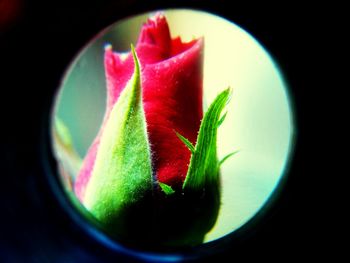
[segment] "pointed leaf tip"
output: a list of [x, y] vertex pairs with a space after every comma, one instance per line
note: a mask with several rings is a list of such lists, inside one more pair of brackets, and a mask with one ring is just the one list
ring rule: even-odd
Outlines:
[[226, 105], [230, 102], [233, 94], [233, 89], [230, 87], [229, 86], [226, 90], [228, 93], [228, 99], [227, 97]]
[[131, 51], [134, 61], [136, 74], [137, 73], [139, 76], [140, 66], [139, 60], [134, 46], [131, 42]]
[[171, 195], [175, 193], [175, 192], [170, 185], [164, 184], [166, 183], [159, 182], [159, 185], [164, 193], [167, 195]]
[[221, 159], [219, 163], [219, 167], [229, 158], [239, 152], [239, 150], [233, 152], [229, 154], [228, 154], [223, 158]]
[[221, 126], [221, 125], [224, 121], [227, 115], [227, 112], [225, 112], [223, 116], [222, 116], [218, 122], [218, 126], [217, 124], [218, 127]]
[[212, 103], [205, 114], [201, 123], [197, 139], [195, 150], [192, 155], [191, 158], [188, 171], [182, 188], [186, 191], [201, 191], [206, 187], [215, 188], [219, 183], [219, 163], [217, 157], [217, 135], [218, 123], [222, 122], [225, 117], [220, 118], [221, 113], [227, 104], [231, 94], [231, 88], [228, 88], [219, 94]]
[[111, 226], [122, 225], [129, 221], [128, 216], [131, 212], [126, 213], [125, 211], [133, 208], [135, 204], [148, 200], [146, 197], [150, 195], [153, 190], [152, 171], [149, 141], [146, 129], [146, 123], [142, 101], [142, 93], [139, 66], [139, 64], [135, 50], [132, 48], [135, 67], [134, 72], [130, 79], [121, 93], [117, 101], [113, 106], [102, 132], [100, 142], [91, 176], [86, 188], [83, 204], [104, 226], [113, 228], [113, 231], [129, 231], [126, 229], [116, 229]]
[[177, 132], [175, 130], [175, 132], [178, 137], [188, 148], [191, 151], [192, 155], [195, 151], [195, 146], [186, 138]]

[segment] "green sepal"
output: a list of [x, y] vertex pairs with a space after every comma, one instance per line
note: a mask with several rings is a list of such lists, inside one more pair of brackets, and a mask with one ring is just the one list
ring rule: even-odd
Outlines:
[[159, 185], [163, 192], [167, 195], [171, 195], [175, 193], [175, 192], [170, 185], [164, 184], [166, 183], [159, 182]]
[[75, 149], [73, 141], [72, 136], [69, 129], [64, 122], [64, 121], [57, 116], [55, 116], [54, 121], [52, 128], [52, 135], [54, 139], [54, 149], [59, 161], [59, 166], [60, 172], [62, 176], [67, 187], [71, 190], [72, 188], [73, 182], [80, 169], [82, 164], [82, 160], [81, 158]]
[[219, 128], [224, 121], [227, 115], [227, 112], [225, 112], [225, 113], [220, 119], [218, 122], [218, 125], [217, 125]]
[[63, 145], [68, 148], [74, 148], [73, 145], [72, 135], [71, 134], [68, 128], [62, 120], [57, 116], [55, 116], [54, 123], [55, 132], [57, 133], [58, 137], [58, 138], [62, 144]]
[[218, 164], [219, 166], [219, 167], [228, 159], [232, 156], [239, 152], [238, 150], [233, 152], [229, 154], [228, 154], [220, 160]]
[[187, 147], [191, 152], [193, 154], [195, 150], [195, 148], [191, 142], [186, 138], [177, 132], [175, 130], [175, 132], [178, 137]]
[[120, 236], [132, 234], [133, 229], [137, 232], [137, 225], [141, 225], [134, 222], [142, 215], [144, 222], [148, 209], [149, 201], [152, 196], [153, 183], [149, 142], [146, 130], [146, 125], [142, 99], [140, 68], [139, 62], [133, 46], [131, 47], [135, 66], [133, 74], [111, 111], [101, 136], [100, 143], [91, 177], [87, 186], [83, 202], [86, 208], [107, 228]]
[[191, 156], [189, 167], [183, 186], [184, 192], [200, 192], [209, 187], [213, 187], [217, 189], [219, 184], [219, 163], [217, 157], [217, 128], [223, 121], [226, 115], [226, 113], [220, 120], [220, 116], [222, 111], [230, 99], [231, 93], [231, 89], [229, 88], [219, 94], [210, 106], [205, 114], [200, 127], [196, 145], [193, 153]]
[[[231, 89], [227, 89], [219, 94], [207, 110], [201, 123], [195, 147], [184, 137], [180, 134], [176, 133], [179, 138], [192, 152], [186, 178], [182, 187], [182, 193], [177, 192], [172, 197], [177, 198], [174, 204], [170, 203], [165, 206], [167, 209], [163, 216], [164, 219], [159, 221], [172, 225], [174, 229], [171, 229], [172, 237], [168, 242], [174, 245], [180, 244], [194, 246], [202, 243], [206, 235], [213, 227], [219, 215], [221, 190], [220, 185], [219, 162], [217, 158], [216, 141], [217, 143], [217, 130], [219, 126], [225, 119], [225, 114], [220, 118], [222, 111], [229, 100], [231, 93]], [[175, 215], [180, 214], [184, 220], [180, 221]], [[169, 223], [174, 221], [174, 224]]]

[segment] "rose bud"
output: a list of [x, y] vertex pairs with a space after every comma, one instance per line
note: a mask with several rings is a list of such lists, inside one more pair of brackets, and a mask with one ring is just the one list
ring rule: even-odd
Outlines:
[[215, 224], [220, 206], [220, 182], [219, 169], [221, 162], [217, 160], [216, 145], [217, 129], [225, 117], [219, 117], [230, 96], [230, 89], [223, 91], [210, 106], [204, 117], [202, 101], [203, 39], [199, 38], [187, 43], [182, 42], [179, 37], [172, 39], [166, 19], [162, 14], [156, 14], [143, 25], [136, 47], [126, 56], [112, 51], [112, 46], [107, 46], [105, 50], [105, 67], [107, 83], [107, 104], [104, 120], [99, 132], [86, 155], [74, 186], [77, 197], [107, 232], [126, 242], [134, 244], [165, 246], [192, 246], [202, 243], [205, 235]]

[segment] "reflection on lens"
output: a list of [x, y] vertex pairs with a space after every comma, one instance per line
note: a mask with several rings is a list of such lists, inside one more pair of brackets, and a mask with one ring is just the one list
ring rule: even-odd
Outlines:
[[106, 29], [85, 47], [74, 60], [65, 74], [55, 105], [52, 118], [52, 138], [63, 186], [73, 202], [92, 224], [114, 238], [126, 244], [135, 245], [146, 248], [191, 247], [219, 239], [232, 233], [244, 225], [262, 209], [280, 184], [290, 155], [293, 133], [292, 113], [286, 87], [278, 68], [269, 54], [251, 35], [231, 22], [204, 12], [189, 10], [170, 10], [133, 17], [119, 22]]

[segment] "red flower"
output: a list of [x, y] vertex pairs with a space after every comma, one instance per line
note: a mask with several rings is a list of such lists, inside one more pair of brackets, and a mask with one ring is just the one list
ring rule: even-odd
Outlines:
[[76, 194], [82, 203], [107, 232], [132, 243], [163, 245], [194, 245], [202, 243], [205, 236], [215, 223], [219, 212], [221, 191], [219, 167], [231, 154], [218, 162], [216, 146], [217, 130], [227, 114], [219, 118], [230, 96], [230, 89], [221, 92], [212, 103], [203, 117], [202, 96], [203, 39], [200, 38], [184, 44], [180, 38], [171, 39], [168, 25], [164, 16], [159, 13], [143, 25], [135, 50], [125, 56], [113, 52], [111, 46], [106, 46], [105, 57], [105, 64], [107, 83], [107, 105], [104, 120], [101, 128], [86, 156], [74, 186]]
[[[141, 81], [143, 102], [148, 136], [151, 149], [152, 169], [153, 174], [158, 181], [171, 186], [175, 189], [181, 188], [186, 176], [191, 155], [190, 151], [177, 136], [175, 131], [187, 138], [191, 143], [195, 144], [203, 113], [202, 106], [202, 76], [203, 54], [203, 38], [197, 39], [184, 44], [179, 37], [171, 39], [167, 21], [163, 15], [159, 14], [148, 20], [143, 26], [135, 49], [139, 59], [141, 68]], [[75, 191], [80, 200], [83, 200], [85, 189], [91, 175], [99, 146], [101, 134], [103, 133], [104, 125], [108, 118], [113, 105], [117, 102], [119, 96], [134, 72], [134, 61], [130, 52], [125, 59], [121, 54], [113, 52], [111, 47], [107, 47], [105, 53], [105, 65], [107, 84], [107, 106], [103, 125], [88, 152], [84, 160], [82, 167], [75, 183]]]

